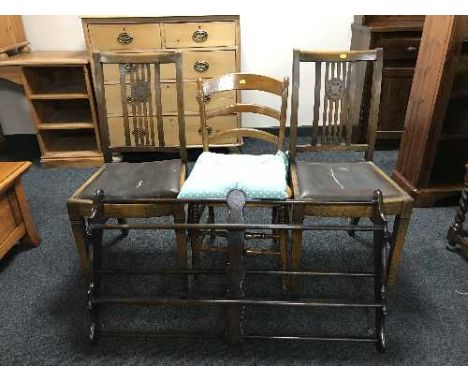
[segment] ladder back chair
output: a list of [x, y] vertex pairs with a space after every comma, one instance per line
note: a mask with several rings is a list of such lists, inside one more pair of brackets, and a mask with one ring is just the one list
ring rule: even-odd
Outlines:
[[[225, 201], [230, 188], [224, 188], [220, 194], [204, 189], [207, 185], [197, 176], [201, 173], [202, 163], [210, 161], [219, 162], [211, 176], [214, 180], [225, 172], [241, 170], [240, 178], [246, 177], [261, 179], [278, 180], [278, 186], [283, 181], [284, 185], [282, 190], [267, 189], [262, 190], [258, 189], [259, 183], [253, 189], [248, 181], [240, 182], [236, 179], [237, 183], [232, 183], [232, 188], [239, 188], [247, 194], [247, 206], [256, 207], [255, 201], [263, 200], [257, 207], [272, 207], [272, 215], [275, 222], [288, 223], [288, 211], [286, 207], [276, 204], [269, 206], [264, 200], [280, 198], [287, 199], [290, 194], [286, 179], [287, 175], [287, 169], [286, 156], [277, 156], [284, 147], [289, 78], [280, 80], [258, 74], [242, 73], [234, 73], [207, 80], [198, 79], [198, 97], [202, 132], [203, 152], [198, 160], [179, 197], [184, 197], [184, 188], [193, 186], [202, 192], [191, 197], [221, 198]], [[237, 128], [215, 132], [210, 127], [210, 119], [216, 117], [235, 113], [252, 113], [271, 117], [279, 123], [279, 130], [277, 135], [254, 128]], [[277, 155], [217, 154], [213, 153], [213, 157], [208, 157], [210, 146], [228, 137], [233, 138], [254, 138], [271, 143], [277, 151]], [[234, 90], [249, 90], [265, 92], [280, 97], [281, 105], [279, 110], [268, 106], [255, 104], [237, 103], [213, 109], [208, 108], [210, 98], [217, 94]], [[288, 245], [288, 232], [284, 230], [279, 230], [270, 234], [258, 233], [246, 233], [245, 239], [274, 239], [278, 243], [279, 252], [270, 251], [266, 249], [259, 249], [249, 248], [244, 251], [246, 255], [278, 255], [281, 269], [285, 271], [287, 267]], [[202, 246], [204, 235], [200, 236], [198, 231], [192, 230], [190, 233], [192, 250], [195, 266], [199, 267], [199, 257], [201, 251], [210, 251], [210, 248]], [[206, 204], [201, 201], [194, 201], [189, 207], [189, 222], [199, 222]], [[214, 220], [213, 205], [208, 203], [209, 209], [208, 220], [211, 224]], [[243, 158], [252, 159], [250, 168], [243, 162]], [[263, 160], [269, 163], [264, 168]]]
[[[66, 202], [74, 236], [80, 257], [80, 263], [83, 274], [88, 276], [88, 252], [86, 242], [85, 218], [90, 216], [97, 190], [103, 190], [99, 197], [105, 201], [105, 209], [102, 213], [104, 218], [117, 218], [120, 223], [125, 223], [125, 218], [138, 218], [172, 216], [176, 223], [185, 223], [185, 211], [182, 204], [173, 203], [186, 177], [187, 157], [186, 151], [182, 63], [182, 52], [174, 52], [116, 53], [106, 52], [93, 54], [96, 76], [96, 93], [105, 161], [110, 162], [114, 153], [146, 152], [175, 153], [179, 158], [137, 163], [129, 162], [107, 163], [88, 179]], [[169, 126], [165, 126], [162, 116], [161, 88], [160, 75], [161, 65], [175, 67], [177, 116], [178, 125], [177, 132]], [[110, 118], [106, 110], [106, 99], [111, 93], [105, 75], [107, 68], [118, 68], [120, 74], [118, 83], [122, 116]], [[187, 267], [185, 230], [179, 228], [176, 233], [178, 263], [182, 267]], [[120, 123], [115, 124], [115, 119]]]
[[[293, 57], [292, 104], [290, 126], [291, 130], [290, 145], [290, 179], [295, 199], [307, 201], [303, 204], [293, 206], [292, 221], [301, 224], [306, 216], [349, 217], [353, 225], [358, 224], [360, 218], [372, 218], [374, 213], [371, 207], [362, 206], [359, 202], [370, 201], [375, 190], [382, 190], [385, 215], [395, 215], [387, 282], [392, 285], [405, 239], [412, 210], [412, 199], [388, 176], [372, 162], [373, 158], [379, 111], [382, 71], [383, 52], [382, 49], [359, 51], [322, 52], [294, 50]], [[372, 87], [370, 97], [370, 102], [367, 143], [363, 144], [356, 144], [352, 141], [354, 125], [358, 108], [364, 79], [363, 71], [364, 65], [372, 65]], [[313, 90], [314, 100], [312, 112], [312, 124], [309, 129], [308, 143], [299, 144], [298, 139], [299, 90], [301, 86]], [[364, 162], [320, 162], [297, 160], [297, 154], [307, 152], [364, 152]], [[292, 233], [292, 253], [291, 266], [293, 271], [299, 269], [302, 238], [302, 231], [298, 230]], [[301, 63], [315, 65], [314, 87], [301, 83]], [[352, 229], [348, 234], [355, 235]]]

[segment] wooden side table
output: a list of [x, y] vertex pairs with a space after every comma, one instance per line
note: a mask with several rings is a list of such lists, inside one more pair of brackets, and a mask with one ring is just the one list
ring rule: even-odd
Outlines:
[[21, 177], [28, 169], [31, 165], [31, 162], [0, 162], [0, 259], [19, 241], [26, 245], [34, 246], [38, 246], [41, 240], [33, 221], [29, 209], [21, 181]]

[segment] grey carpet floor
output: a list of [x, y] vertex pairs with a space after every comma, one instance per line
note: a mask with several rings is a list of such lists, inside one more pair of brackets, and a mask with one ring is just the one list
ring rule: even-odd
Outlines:
[[[86, 342], [88, 318], [85, 308], [85, 286], [80, 276], [78, 259], [67, 217], [65, 202], [74, 191], [95, 169], [42, 169], [37, 162], [23, 178], [33, 216], [42, 238], [42, 244], [34, 249], [14, 248], [0, 263], [0, 365], [468, 365], [468, 265], [466, 259], [445, 249], [445, 233], [454, 216], [455, 208], [415, 209], [398, 273], [397, 284], [389, 299], [389, 311], [387, 323], [388, 349], [385, 354], [378, 353], [373, 345], [349, 343], [246, 341], [242, 346], [233, 348], [220, 339], [102, 339], [91, 349]], [[246, 330], [250, 332], [310, 333], [371, 334], [373, 329], [373, 315], [366, 311], [315, 309], [256, 308], [246, 310]], [[215, 334], [221, 331], [222, 312], [214, 308], [114, 308], [103, 311], [103, 326], [115, 328], [194, 330]], [[371, 238], [360, 232], [354, 240], [343, 233], [326, 232], [304, 235], [303, 266], [311, 269], [362, 270], [371, 268]], [[138, 231], [121, 240], [116, 233], [106, 234], [106, 263], [126, 267], [169, 267], [175, 264], [174, 235], [170, 232], [148, 232]], [[111, 294], [120, 295], [137, 291], [142, 294], [169, 293], [178, 290], [181, 282], [167, 278], [146, 277], [135, 280], [116, 278], [105, 283], [104, 290]], [[352, 296], [367, 296], [371, 287], [361, 282], [327, 280], [306, 281], [303, 286], [304, 294], [315, 297]], [[279, 281], [264, 278], [247, 280], [247, 291], [253, 295], [278, 294]], [[390, 173], [396, 159], [395, 151], [377, 151], [375, 162]], [[276, 259], [257, 257], [246, 262], [250, 268], [275, 268]], [[199, 278], [200, 288], [222, 292], [222, 280]], [[223, 267], [221, 256], [211, 255], [202, 260], [209, 267]], [[264, 221], [269, 215], [267, 211], [248, 212], [249, 220]], [[256, 149], [248, 144], [247, 151]], [[226, 211], [219, 211], [221, 219]]]

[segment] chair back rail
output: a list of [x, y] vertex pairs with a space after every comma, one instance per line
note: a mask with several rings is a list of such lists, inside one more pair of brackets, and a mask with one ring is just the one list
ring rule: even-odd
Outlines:
[[[111, 160], [111, 152], [147, 152], [151, 151], [162, 152], [173, 152], [178, 150], [183, 161], [187, 160], [186, 148], [183, 85], [182, 63], [182, 54], [179, 50], [169, 52], [127, 52], [93, 52], [93, 59], [96, 75], [96, 95], [100, 121], [103, 131], [105, 143], [103, 147], [106, 161]], [[124, 134], [124, 145], [120, 147], [111, 146], [105, 99], [105, 90], [104, 65], [118, 65], [119, 75], [119, 82]], [[173, 64], [175, 67], [178, 126], [178, 144], [169, 143], [165, 132], [162, 106], [160, 64]]]
[[[285, 136], [287, 104], [288, 100], [288, 91], [289, 81], [286, 77], [282, 81], [273, 78], [261, 75], [249, 73], [233, 73], [206, 80], [198, 79], [198, 98], [203, 141], [203, 147], [204, 151], [208, 151], [210, 143], [215, 143], [229, 137], [241, 138], [246, 137], [250, 137], [260, 139], [271, 143], [275, 145], [277, 149], [283, 149]], [[209, 119], [219, 116], [233, 114], [236, 113], [253, 113], [267, 116], [279, 121], [279, 132], [278, 136], [271, 133], [253, 128], [237, 128], [209, 134]], [[207, 110], [206, 105], [207, 102], [214, 94], [234, 90], [250, 90], [261, 91], [282, 97], [280, 110], [275, 109], [265, 105], [238, 103], [220, 107], [212, 110]]]
[[[381, 82], [382, 78], [382, 48], [374, 50], [321, 52], [294, 50], [293, 55], [293, 68], [292, 101], [290, 128], [290, 159], [295, 160], [296, 152], [309, 151], [364, 151], [366, 160], [372, 160], [373, 156], [378, 118]], [[313, 63], [315, 68], [315, 74], [313, 82], [313, 90], [314, 100], [312, 112], [312, 124], [310, 130], [310, 144], [297, 144], [297, 137], [301, 63]], [[364, 78], [359, 67], [368, 63], [373, 64], [373, 82], [369, 118], [368, 136], [366, 144], [352, 144], [352, 135], [357, 103], [360, 98], [358, 93], [362, 92]]]

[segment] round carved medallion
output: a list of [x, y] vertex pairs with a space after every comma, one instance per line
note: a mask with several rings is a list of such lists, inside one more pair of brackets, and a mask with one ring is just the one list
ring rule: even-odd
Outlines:
[[326, 83], [325, 90], [327, 96], [332, 99], [339, 99], [343, 96], [345, 88], [343, 80], [342, 80], [338, 78], [332, 78]]
[[140, 102], [138, 103], [144, 102], [149, 98], [150, 92], [150, 87], [148, 82], [142, 81], [137, 81], [132, 84], [131, 85], [131, 95], [133, 102]]

